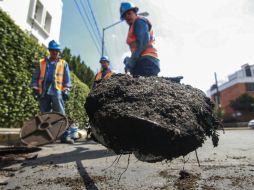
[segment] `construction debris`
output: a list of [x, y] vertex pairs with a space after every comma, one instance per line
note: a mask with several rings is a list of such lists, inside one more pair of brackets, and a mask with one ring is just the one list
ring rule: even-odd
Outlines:
[[214, 116], [213, 111], [214, 103], [200, 90], [187, 85], [174, 82], [168, 78], [156, 77], [140, 77], [134, 78], [128, 75], [117, 74], [108, 79], [101, 80], [91, 92], [87, 99], [85, 107], [90, 120], [92, 133], [99, 142], [108, 148], [113, 150], [117, 154], [123, 154], [134, 153], [136, 157], [140, 160], [148, 162], [156, 162], [166, 159], [170, 160], [177, 157], [185, 155], [195, 150], [203, 144], [207, 137], [211, 137], [214, 145], [217, 146], [219, 138], [216, 130], [221, 127], [219, 120]]

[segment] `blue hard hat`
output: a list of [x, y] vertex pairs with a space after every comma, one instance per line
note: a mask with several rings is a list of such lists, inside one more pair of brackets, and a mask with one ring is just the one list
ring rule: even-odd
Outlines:
[[53, 40], [49, 42], [48, 47], [49, 50], [56, 50], [60, 51], [61, 50], [60, 45], [55, 41]]
[[106, 56], [102, 56], [100, 59], [100, 63], [103, 61], [105, 61], [109, 63], [110, 61], [108, 57]]
[[123, 17], [126, 12], [130, 10], [132, 10], [137, 13], [139, 9], [139, 8], [134, 5], [133, 3], [129, 2], [122, 2], [120, 6], [120, 17], [122, 21], [123, 19]]

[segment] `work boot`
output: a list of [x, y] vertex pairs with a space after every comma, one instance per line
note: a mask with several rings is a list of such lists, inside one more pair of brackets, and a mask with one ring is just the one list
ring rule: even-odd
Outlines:
[[61, 143], [63, 143], [74, 144], [74, 140], [73, 140], [70, 135], [70, 131], [68, 128], [64, 133], [61, 138]]
[[70, 144], [74, 144], [74, 140], [70, 138], [66, 138], [65, 141], [65, 143]]
[[74, 140], [68, 137], [63, 137], [65, 138], [61, 138], [61, 143], [74, 144]]

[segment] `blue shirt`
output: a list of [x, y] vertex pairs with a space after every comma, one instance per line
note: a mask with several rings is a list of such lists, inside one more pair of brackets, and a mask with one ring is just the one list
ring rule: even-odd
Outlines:
[[[46, 58], [46, 63], [47, 61], [46, 68], [43, 84], [43, 91], [42, 96], [46, 95], [44, 94], [46, 93], [50, 95], [56, 95], [62, 92], [58, 90], [55, 87], [54, 77], [56, 65], [57, 63], [56, 61], [50, 62], [48, 58]], [[69, 67], [67, 62], [65, 60], [64, 66], [63, 85], [64, 88], [66, 89], [70, 89], [72, 85], [71, 83], [71, 79]], [[40, 75], [40, 63], [36, 68], [32, 78], [31, 85], [32, 88], [38, 89], [38, 82]]]
[[54, 76], [55, 69], [57, 62], [55, 61], [50, 61], [52, 62], [48, 62], [47, 67], [48, 71], [47, 76], [45, 79], [46, 83], [52, 83]]

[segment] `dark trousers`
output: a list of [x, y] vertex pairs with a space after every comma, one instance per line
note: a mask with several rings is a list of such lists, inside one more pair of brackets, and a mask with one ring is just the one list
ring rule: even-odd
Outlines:
[[154, 64], [151, 60], [146, 58], [142, 58], [142, 59], [138, 61], [132, 71], [132, 75], [135, 76], [143, 76], [147, 77], [152, 76], [157, 76], [160, 71], [160, 70], [157, 65]]

